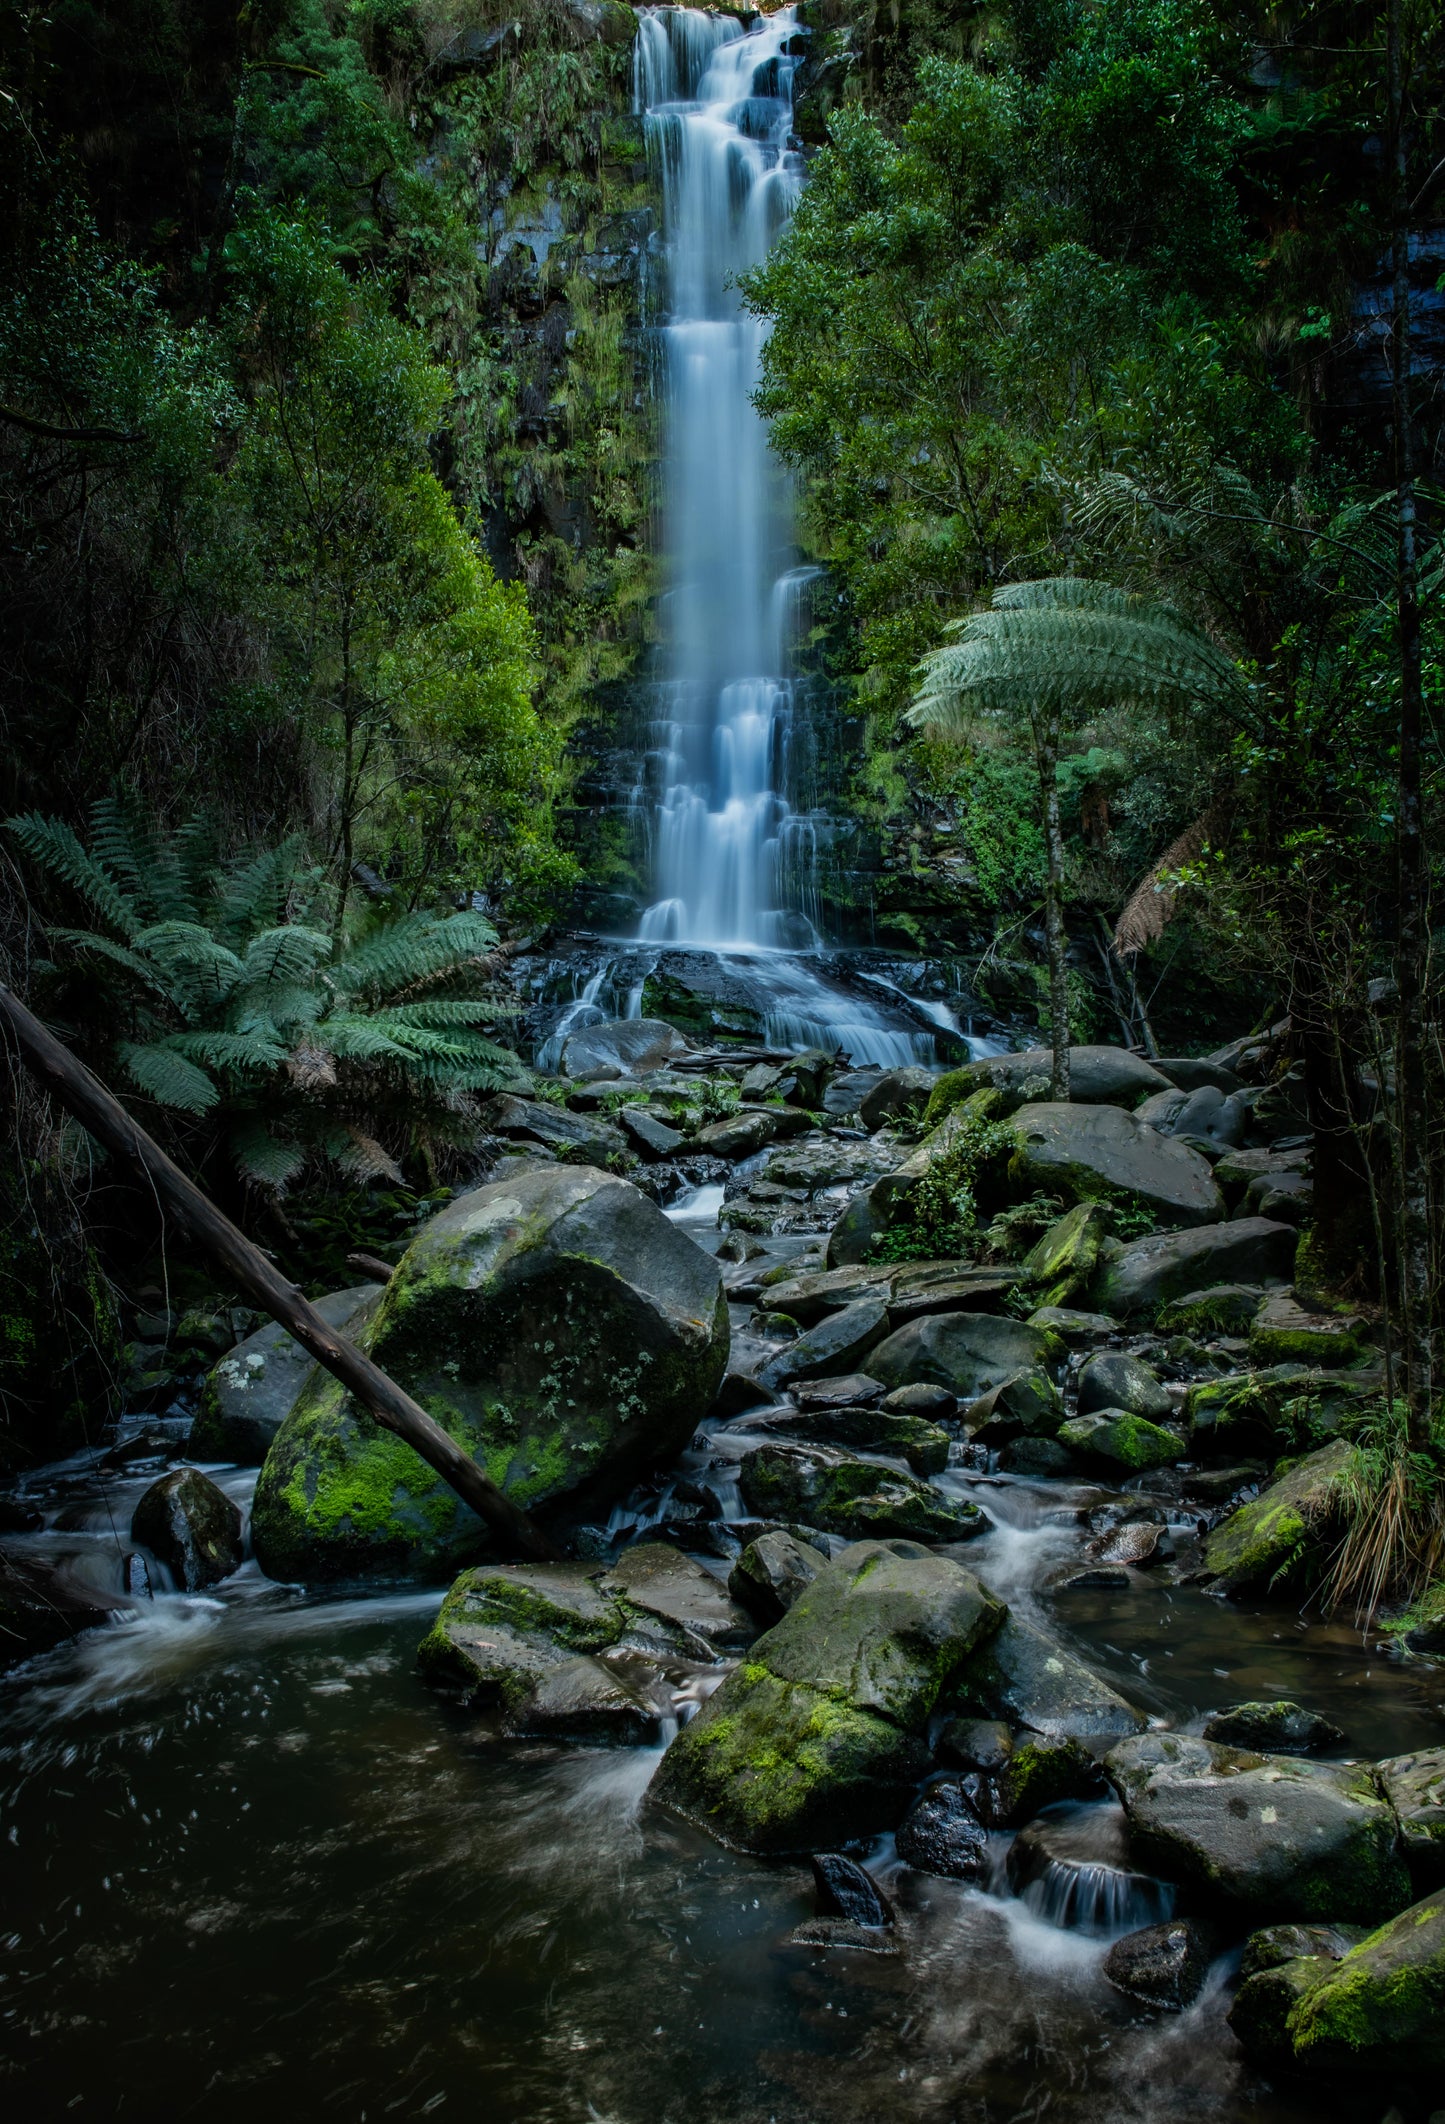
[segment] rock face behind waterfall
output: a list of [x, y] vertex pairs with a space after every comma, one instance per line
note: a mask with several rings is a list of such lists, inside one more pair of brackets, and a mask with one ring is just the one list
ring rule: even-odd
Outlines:
[[[586, 1167], [538, 1167], [459, 1198], [424, 1228], [398, 1267], [362, 1339], [374, 1357], [531, 1512], [555, 1518], [604, 1507], [643, 1471], [680, 1451], [721, 1382], [730, 1336], [717, 1265], [630, 1184]], [[417, 1576], [456, 1568], [485, 1552], [485, 1532], [476, 1517], [410, 1448], [374, 1424], [330, 1375], [317, 1370], [267, 1454], [255, 1496], [253, 1527], [257, 1556], [271, 1577], [306, 1580], [383, 1573]]]

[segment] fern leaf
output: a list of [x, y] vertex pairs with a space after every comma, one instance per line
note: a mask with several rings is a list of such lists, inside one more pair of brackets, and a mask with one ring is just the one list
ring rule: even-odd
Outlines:
[[267, 1073], [287, 1060], [286, 1047], [272, 1032], [269, 1037], [259, 1029], [245, 1032], [200, 1029], [170, 1037], [167, 1046], [173, 1051], [199, 1062], [240, 1074]]
[[318, 1091], [335, 1087], [338, 1081], [334, 1056], [325, 1049], [314, 1044], [302, 1044], [286, 1057], [285, 1064], [288, 1076], [303, 1091]]
[[406, 916], [387, 924], [333, 968], [330, 977], [339, 991], [353, 996], [363, 991], [389, 994], [440, 977], [489, 952], [497, 942], [494, 926], [478, 913], [465, 911], [443, 918], [425, 914]]
[[166, 1043], [119, 1043], [117, 1054], [131, 1079], [160, 1103], [197, 1115], [210, 1111], [218, 1102], [220, 1094], [212, 1079], [193, 1062]]
[[67, 885], [126, 939], [133, 942], [142, 925], [141, 913], [116, 878], [87, 852], [71, 829], [62, 822], [34, 813], [12, 818], [5, 823], [32, 861]]
[[384, 1178], [398, 1185], [405, 1178], [400, 1167], [378, 1142], [359, 1128], [349, 1125], [344, 1128], [345, 1144], [333, 1151], [334, 1160], [342, 1170], [361, 1180]]
[[92, 952], [125, 969], [149, 987], [165, 994], [165, 985], [154, 962], [98, 933], [51, 926], [47, 932], [52, 944], [65, 944], [75, 951]]
[[290, 984], [314, 972], [331, 954], [331, 940], [322, 932], [297, 924], [282, 924], [261, 932], [248, 942], [242, 963], [241, 983], [248, 992], [282, 982]]
[[441, 998], [388, 1006], [383, 1015], [388, 1025], [437, 1028], [449, 1026], [473, 1027], [508, 1016], [521, 1015], [524, 1005], [515, 997], [488, 996], [471, 999]]
[[305, 1165], [305, 1153], [294, 1140], [276, 1138], [258, 1121], [250, 1121], [233, 1128], [230, 1137], [230, 1147], [233, 1159], [242, 1177], [272, 1193], [279, 1194], [301, 1173]]
[[1156, 943], [1174, 915], [1177, 894], [1162, 881], [1196, 858], [1217, 833], [1222, 820], [1213, 808], [1194, 821], [1168, 846], [1127, 901], [1115, 927], [1114, 949], [1120, 956], [1131, 955]]

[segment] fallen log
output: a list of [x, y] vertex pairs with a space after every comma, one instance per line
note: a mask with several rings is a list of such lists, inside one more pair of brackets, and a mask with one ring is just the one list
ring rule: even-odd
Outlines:
[[327, 1324], [307, 1299], [243, 1233], [189, 1180], [95, 1076], [1, 983], [0, 1022], [28, 1068], [96, 1140], [133, 1170], [167, 1214], [174, 1216], [249, 1298], [274, 1319], [349, 1390], [375, 1421], [407, 1442], [486, 1523], [504, 1557], [557, 1558], [559, 1550], [462, 1447], [366, 1355]]

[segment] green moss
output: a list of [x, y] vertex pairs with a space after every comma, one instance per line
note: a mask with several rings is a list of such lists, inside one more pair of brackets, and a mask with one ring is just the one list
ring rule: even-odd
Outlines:
[[1088, 1458], [1135, 1473], [1170, 1464], [1181, 1457], [1181, 1441], [1166, 1429], [1130, 1412], [1111, 1413], [1105, 1423], [1097, 1425], [1091, 1417], [1076, 1417], [1059, 1429], [1059, 1441]]
[[1359, 1944], [1301, 1997], [1288, 2016], [1288, 2028], [1296, 2056], [1301, 2062], [1387, 2069], [1406, 2078], [1445, 2068], [1445, 1895], [1437, 1893], [1398, 1915]]
[[1231, 1585], [1263, 1585], [1291, 1579], [1305, 1572], [1320, 1549], [1331, 1515], [1334, 1490], [1348, 1464], [1351, 1448], [1343, 1441], [1338, 1441], [1298, 1462], [1257, 1499], [1241, 1507], [1210, 1535], [1205, 1548], [1206, 1568]]

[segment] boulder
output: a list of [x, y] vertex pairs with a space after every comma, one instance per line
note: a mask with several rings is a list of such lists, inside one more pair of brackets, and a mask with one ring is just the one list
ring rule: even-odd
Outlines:
[[1418, 1886], [1429, 1888], [1445, 1883], [1445, 1746], [1393, 1758], [1377, 1763], [1376, 1776], [1399, 1821], [1402, 1850]]
[[992, 1387], [1023, 1372], [1046, 1367], [1058, 1348], [1047, 1333], [1005, 1316], [969, 1312], [922, 1316], [894, 1331], [869, 1353], [869, 1373], [890, 1389], [915, 1384], [931, 1384], [944, 1388], [964, 1403], [975, 1401]]
[[745, 1108], [702, 1128], [692, 1138], [691, 1149], [707, 1155], [737, 1161], [751, 1156], [782, 1136], [804, 1132], [809, 1126], [807, 1115], [785, 1108]]
[[1222, 1747], [1184, 1734], [1150, 1733], [1121, 1742], [1105, 1759], [1104, 1768], [1128, 1814], [1131, 1844], [1141, 1860], [1163, 1874], [1246, 1911], [1306, 1920], [1372, 1921], [1403, 1907], [1410, 1893], [1409, 1877], [1395, 1850], [1396, 1820], [1367, 1767], [1315, 1763]]
[[1192, 2003], [1204, 1985], [1213, 1951], [1213, 1935], [1194, 1919], [1178, 1918], [1128, 1934], [1113, 1944], [1101, 1965], [1106, 1979], [1124, 1995], [1168, 2012], [1179, 2012]]
[[1108, 1227], [1105, 1214], [1098, 1202], [1082, 1201], [1048, 1229], [1025, 1258], [1022, 1266], [1025, 1279], [1041, 1286], [1040, 1302], [1061, 1307], [1085, 1292], [1094, 1275]]
[[653, 1799], [735, 1847], [764, 1852], [810, 1851], [893, 1827], [903, 1812], [911, 1786], [928, 1763], [924, 1735], [929, 1718], [960, 1666], [1001, 1621], [1004, 1608], [961, 1566], [906, 1542], [865, 1541], [847, 1548], [819, 1575], [677, 1736], [667, 1751], [650, 1787]]
[[1199, 1086], [1189, 1093], [1169, 1113], [1167, 1120], [1147, 1117], [1160, 1131], [1191, 1143], [1209, 1158], [1216, 1159], [1242, 1144], [1250, 1117], [1248, 1095], [1225, 1095], [1216, 1086]]
[[993, 1448], [1021, 1437], [1051, 1438], [1058, 1432], [1064, 1418], [1064, 1405], [1058, 1388], [1047, 1372], [1037, 1368], [1006, 1379], [972, 1404], [965, 1416], [970, 1442]]
[[872, 1132], [899, 1115], [920, 1115], [927, 1105], [937, 1079], [937, 1072], [921, 1067], [903, 1067], [887, 1071], [861, 1096], [858, 1109], [863, 1125]]
[[1153, 1214], [1157, 1222], [1169, 1228], [1205, 1226], [1222, 1219], [1225, 1206], [1206, 1162], [1197, 1152], [1145, 1126], [1117, 1107], [1048, 1102], [1024, 1106], [1015, 1114], [1012, 1124], [1018, 1147], [1009, 1165], [1009, 1177], [1020, 1193], [1061, 1192], [1078, 1201], [1117, 1200]]
[[898, 1858], [912, 1869], [937, 1876], [983, 1883], [988, 1873], [988, 1833], [969, 1803], [960, 1779], [942, 1779], [927, 1788], [899, 1825], [894, 1838]]
[[647, 1075], [664, 1068], [676, 1057], [689, 1052], [689, 1042], [673, 1026], [657, 1020], [639, 1019], [601, 1022], [579, 1028], [566, 1039], [561, 1056], [561, 1073], [568, 1078], [626, 1078]]
[[181, 1467], [160, 1478], [146, 1490], [137, 1504], [131, 1524], [131, 1539], [144, 1545], [168, 1569], [179, 1588], [193, 1592], [222, 1580], [238, 1569], [243, 1557], [243, 1518], [238, 1508], [213, 1481], [195, 1467]]
[[885, 1073], [881, 1068], [862, 1068], [854, 1070], [844, 1070], [833, 1077], [823, 1095], [822, 1111], [830, 1116], [841, 1119], [858, 1112], [862, 1098], [866, 1095]]
[[1153, 1066], [1174, 1085], [1187, 1094], [1205, 1086], [1212, 1086], [1227, 1096], [1243, 1089], [1242, 1081], [1235, 1071], [1216, 1058], [1172, 1057], [1154, 1057]]
[[1028, 1325], [1058, 1339], [1069, 1348], [1079, 1348], [1104, 1339], [1118, 1332], [1119, 1322], [1110, 1315], [1055, 1306], [1043, 1306], [1028, 1315]]
[[794, 1397], [799, 1408], [806, 1411], [823, 1410], [831, 1408], [864, 1408], [882, 1400], [884, 1391], [881, 1383], [862, 1373], [851, 1373], [837, 1376], [816, 1378], [797, 1386]]
[[1128, 1411], [1111, 1409], [1074, 1417], [1060, 1427], [1057, 1436], [1060, 1443], [1087, 1465], [1136, 1474], [1171, 1464], [1180, 1457], [1184, 1447], [1179, 1436]]
[[705, 1659], [714, 1659], [747, 1646], [757, 1633], [750, 1613], [730, 1597], [730, 1590], [703, 1566], [666, 1542], [642, 1542], [625, 1549], [597, 1582], [602, 1594], [620, 1598], [628, 1610], [646, 1615], [687, 1650]]
[[893, 1389], [883, 1396], [881, 1406], [885, 1411], [918, 1416], [936, 1424], [950, 1421], [958, 1412], [958, 1398], [947, 1389], [928, 1382], [920, 1382]]
[[940, 1473], [947, 1464], [951, 1442], [948, 1432], [915, 1416], [866, 1406], [801, 1410], [796, 1417], [784, 1418], [788, 1431], [814, 1441], [851, 1447], [857, 1450], [904, 1459], [914, 1474], [924, 1476]]
[[547, 1101], [522, 1099], [508, 1093], [491, 1098], [482, 1113], [489, 1132], [543, 1146], [564, 1163], [600, 1166], [625, 1154], [628, 1140], [614, 1124], [599, 1114], [580, 1114]]
[[1360, 1355], [1363, 1321], [1359, 1316], [1310, 1312], [1286, 1294], [1273, 1294], [1257, 1310], [1249, 1330], [1251, 1358], [1263, 1365], [1292, 1363], [1331, 1368], [1346, 1368]]
[[897, 1269], [891, 1266], [848, 1265], [798, 1274], [791, 1264], [786, 1264], [766, 1273], [760, 1281], [769, 1304], [790, 1314], [805, 1327], [873, 1295], [886, 1296]]
[[986, 1530], [988, 1523], [980, 1509], [971, 1503], [946, 1501], [925, 1484], [829, 1448], [766, 1445], [744, 1456], [738, 1474], [744, 1501], [757, 1516], [776, 1521], [798, 1521], [850, 1539], [897, 1537], [929, 1542], [960, 1541]]
[[1318, 1964], [1319, 1981], [1304, 1988], [1288, 2015], [1287, 2028], [1296, 2062], [1321, 2071], [1359, 2073], [1387, 2083], [1403, 2080], [1417, 2084], [1423, 2093], [1439, 2092], [1445, 2072], [1445, 1893], [1444, 1889], [1406, 1909], [1347, 1952], [1338, 1962]]
[[607, 1653], [600, 1657], [576, 1656], [544, 1669], [506, 1719], [506, 1731], [512, 1736], [590, 1747], [632, 1747], [654, 1745], [659, 1740], [672, 1707], [671, 1692], [657, 1673], [634, 1655], [618, 1661]]
[[[1142, 1098], [1173, 1088], [1169, 1078], [1147, 1061], [1125, 1049], [1102, 1046], [1070, 1047], [1070, 1102], [1134, 1108]], [[1047, 1096], [1053, 1065], [1052, 1049], [1040, 1047], [978, 1061], [955, 1073], [972, 1090], [989, 1085], [1011, 1098]]]
[[1300, 1755], [1343, 1746], [1346, 1735], [1328, 1720], [1288, 1700], [1243, 1703], [1213, 1715], [1204, 1724], [1203, 1737], [1207, 1741], [1264, 1753]]
[[957, 1685], [960, 1702], [984, 1717], [1005, 1718], [1038, 1734], [1089, 1741], [1136, 1733], [1145, 1725], [1144, 1715], [1055, 1639], [1018, 1616], [1010, 1615], [994, 1637], [970, 1660]]
[[6, 1669], [69, 1640], [80, 1632], [108, 1622], [118, 1609], [130, 1604], [131, 1598], [147, 1598], [150, 1588], [137, 1586], [133, 1596], [129, 1587], [124, 1601], [82, 1584], [37, 1558], [0, 1551], [0, 1669]]
[[1002, 1768], [1013, 1753], [1014, 1741], [1009, 1726], [1000, 1720], [972, 1719], [954, 1716], [944, 1721], [936, 1736], [935, 1753], [940, 1761], [963, 1769], [989, 1772]]
[[[359, 1338], [374, 1359], [430, 1411], [526, 1510], [554, 1517], [602, 1509], [650, 1467], [676, 1456], [714, 1397], [728, 1358], [728, 1322], [718, 1265], [635, 1188], [595, 1169], [539, 1165], [460, 1197], [421, 1229]], [[330, 1374], [316, 1373], [276, 1436], [257, 1485], [252, 1524], [258, 1557], [269, 1576], [304, 1580], [382, 1572], [424, 1576], [486, 1553], [482, 1523], [404, 1442], [379, 1428]]]
[[1351, 1458], [1352, 1448], [1343, 1438], [1303, 1458], [1253, 1500], [1241, 1506], [1208, 1536], [1204, 1550], [1204, 1565], [1225, 1591], [1268, 1586], [1296, 1568], [1310, 1544], [1321, 1540], [1335, 1508], [1335, 1493]]
[[1095, 1301], [1104, 1309], [1124, 1316], [1151, 1311], [1170, 1300], [1221, 1282], [1265, 1283], [1281, 1281], [1291, 1274], [1299, 1234], [1292, 1227], [1265, 1218], [1245, 1218], [1226, 1223], [1204, 1223], [1192, 1230], [1156, 1233], [1129, 1244], [1104, 1267], [1095, 1288]]
[[828, 1562], [827, 1555], [782, 1529], [772, 1529], [757, 1537], [742, 1550], [728, 1577], [728, 1589], [733, 1599], [766, 1628], [779, 1621]]
[[888, 1298], [889, 1322], [895, 1327], [927, 1314], [960, 1311], [992, 1312], [1026, 1281], [1022, 1268], [1005, 1265], [971, 1269], [954, 1263], [901, 1269], [896, 1273]]
[[1264, 1300], [1265, 1292], [1259, 1284], [1221, 1283], [1186, 1293], [1167, 1304], [1159, 1314], [1157, 1324], [1161, 1331], [1172, 1334], [1179, 1333], [1195, 1337], [1212, 1333], [1237, 1334], [1246, 1330]]
[[1095, 1759], [1079, 1740], [1060, 1734], [1023, 1733], [1009, 1737], [1002, 1761], [969, 1770], [962, 1787], [973, 1811], [988, 1828], [1016, 1828], [1060, 1801], [1098, 1796], [1103, 1786]]
[[1123, 1410], [1156, 1422], [1173, 1414], [1174, 1402], [1151, 1367], [1138, 1358], [1121, 1351], [1107, 1351], [1091, 1357], [1080, 1370], [1078, 1408], [1079, 1414], [1090, 1414], [1106, 1410]]
[[[840, 1311], [829, 1314], [799, 1336], [767, 1366], [762, 1376], [767, 1385], [780, 1388], [792, 1381], [836, 1375], [861, 1362], [888, 1331], [888, 1313], [884, 1301], [870, 1294]], [[768, 1298], [777, 1304], [775, 1291]]]
[[650, 1159], [671, 1159], [684, 1147], [685, 1136], [642, 1107], [625, 1107], [619, 1112], [617, 1119], [621, 1128], [644, 1157]]
[[[314, 1367], [316, 1360], [277, 1323], [272, 1322], [240, 1342], [214, 1366], [205, 1383], [188, 1447], [195, 1457], [259, 1466]], [[328, 1325], [349, 1336], [369, 1317], [385, 1286], [375, 1282], [318, 1297], [313, 1303]]]
[[892, 1905], [869, 1873], [844, 1854], [828, 1852], [811, 1854], [810, 1864], [814, 1880], [818, 1915], [845, 1919], [853, 1924], [883, 1928], [896, 1923]]

